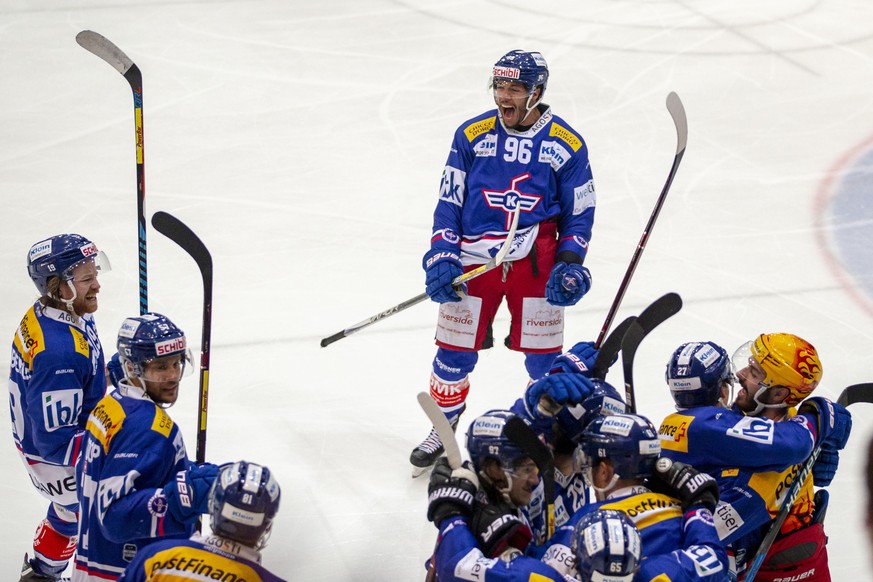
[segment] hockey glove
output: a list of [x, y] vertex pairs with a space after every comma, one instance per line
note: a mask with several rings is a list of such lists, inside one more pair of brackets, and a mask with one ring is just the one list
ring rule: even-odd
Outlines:
[[802, 402], [798, 410], [798, 414], [810, 414], [815, 417], [816, 421], [817, 436], [816, 445], [822, 446], [822, 448], [834, 451], [842, 450], [846, 444], [852, 428], [852, 420], [850, 412], [840, 404], [828, 400], [822, 397], [812, 397]]
[[[545, 376], [527, 387], [524, 398], [527, 410], [531, 415], [538, 410], [542, 411], [546, 410], [550, 412], [553, 405], [570, 405], [580, 403], [588, 397], [593, 390], [593, 385], [588, 378], [580, 374], [563, 374], [559, 373]], [[541, 405], [541, 399], [547, 396], [551, 399], [551, 403]]]
[[587, 268], [579, 264], [573, 263], [557, 262], [552, 268], [545, 292], [547, 301], [551, 304], [557, 306], [573, 306], [589, 291], [592, 282], [590, 273]]
[[598, 349], [594, 347], [596, 342], [586, 341], [577, 343], [570, 349], [556, 357], [552, 364], [550, 374], [557, 372], [580, 373], [589, 378], [595, 362], [599, 353]]
[[701, 505], [714, 512], [719, 499], [719, 492], [717, 483], [714, 478], [707, 474], [699, 471], [684, 463], [674, 462], [667, 458], [661, 458], [656, 462], [653, 478], [661, 482], [666, 488], [667, 493], [675, 497], [681, 501], [683, 511], [692, 506]]
[[118, 388], [119, 382], [125, 378], [125, 373], [117, 352], [116, 352], [106, 364], [107, 376], [113, 386]]
[[532, 540], [532, 532], [530, 528], [519, 516], [517, 509], [508, 504], [498, 504], [486, 503], [477, 505], [470, 528], [475, 536], [482, 551], [488, 558], [497, 558], [507, 550], [513, 548], [523, 553]]
[[814, 484], [817, 487], [825, 487], [829, 485], [835, 476], [839, 462], [839, 452], [835, 450], [823, 448], [820, 453], [812, 469]]
[[[423, 267], [426, 273], [426, 292], [431, 299], [438, 303], [457, 302], [461, 301], [461, 297], [452, 284], [455, 279], [463, 274], [463, 268], [459, 256], [456, 252], [436, 249], [432, 249], [423, 257]], [[460, 288], [461, 293], [466, 293], [466, 284]]]
[[200, 515], [208, 512], [209, 491], [219, 472], [219, 466], [207, 463], [199, 466], [192, 464], [187, 470], [178, 472], [173, 480], [163, 487], [164, 496], [166, 497], [168, 510], [176, 520], [182, 523], [190, 524], [196, 522]]
[[470, 517], [473, 513], [473, 502], [478, 486], [478, 479], [468, 461], [460, 469], [452, 470], [446, 457], [440, 457], [434, 466], [428, 486], [428, 503], [427, 518], [439, 528], [442, 521], [447, 518], [457, 516]]

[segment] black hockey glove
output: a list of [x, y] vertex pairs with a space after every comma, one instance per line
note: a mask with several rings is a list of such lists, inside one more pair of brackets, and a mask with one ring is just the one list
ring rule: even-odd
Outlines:
[[440, 457], [433, 468], [428, 487], [428, 503], [427, 518], [438, 527], [445, 518], [458, 515], [469, 517], [473, 514], [473, 502], [478, 486], [478, 480], [472, 470], [467, 466], [453, 471], [445, 457]]
[[517, 509], [508, 504], [479, 503], [476, 507], [470, 528], [474, 534], [483, 553], [490, 558], [496, 558], [509, 548], [514, 548], [523, 553], [532, 540], [532, 533], [529, 527], [520, 517]]
[[719, 499], [719, 492], [717, 483], [713, 477], [697, 470], [691, 466], [680, 462], [674, 462], [667, 458], [661, 458], [656, 462], [653, 478], [664, 486], [659, 489], [681, 500], [683, 511], [694, 505], [701, 505], [714, 512]]

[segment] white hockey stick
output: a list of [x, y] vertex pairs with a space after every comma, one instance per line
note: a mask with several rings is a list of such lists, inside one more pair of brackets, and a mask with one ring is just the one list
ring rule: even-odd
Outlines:
[[[510, 228], [506, 238], [497, 253], [486, 263], [459, 276], [452, 282], [452, 286], [458, 290], [464, 283], [489, 271], [502, 264], [512, 245], [518, 225], [521, 208], [517, 206], [515, 210]], [[428, 299], [427, 293], [422, 293], [343, 330], [322, 339], [320, 343], [321, 347], [325, 347], [356, 332]]]
[[453, 470], [461, 467], [462, 463], [460, 448], [455, 437], [455, 433], [441, 408], [439, 406], [427, 392], [420, 392], [417, 396], [419, 404], [430, 420], [442, 443], [450, 466]]

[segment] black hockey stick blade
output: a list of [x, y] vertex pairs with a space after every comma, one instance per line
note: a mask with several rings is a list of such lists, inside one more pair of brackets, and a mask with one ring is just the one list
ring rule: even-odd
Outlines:
[[155, 229], [175, 242], [193, 258], [201, 273], [203, 284], [203, 303], [201, 349], [199, 406], [196, 459], [199, 464], [205, 462], [206, 437], [209, 379], [212, 308], [213, 271], [212, 257], [207, 248], [196, 234], [180, 220], [166, 212], [159, 211], [152, 216], [152, 224]]
[[624, 378], [626, 403], [629, 412], [636, 413], [636, 407], [633, 377], [633, 365], [637, 349], [644, 338], [659, 325], [677, 313], [682, 307], [681, 297], [676, 293], [671, 292], [659, 298], [643, 311], [630, 326], [622, 339], [621, 349]]
[[512, 441], [533, 460], [537, 467], [543, 482], [547, 513], [547, 536], [551, 537], [554, 532], [554, 466], [554, 459], [550, 448], [540, 440], [532, 428], [523, 420], [516, 416], [514, 416], [507, 421], [504, 431], [508, 438]]
[[601, 347], [592, 369], [592, 377], [601, 379], [605, 379], [607, 373], [613, 362], [621, 349], [622, 340], [629, 327], [635, 322], [637, 316], [630, 316], [624, 320], [613, 329], [604, 341]]
[[873, 383], [862, 383], [849, 386], [843, 390], [836, 401], [843, 406], [848, 406], [857, 402], [873, 403]]

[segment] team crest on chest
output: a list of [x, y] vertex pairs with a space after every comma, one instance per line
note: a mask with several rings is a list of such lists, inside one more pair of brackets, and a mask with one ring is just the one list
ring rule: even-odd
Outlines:
[[518, 188], [519, 183], [530, 178], [530, 173], [526, 173], [511, 179], [510, 187], [505, 190], [487, 190], [483, 189], [483, 194], [485, 198], [487, 205], [491, 208], [499, 209], [505, 212], [505, 226], [508, 231], [512, 222], [512, 215], [518, 207], [521, 212], [532, 212], [542, 199], [542, 196], [531, 194], [521, 192]]

